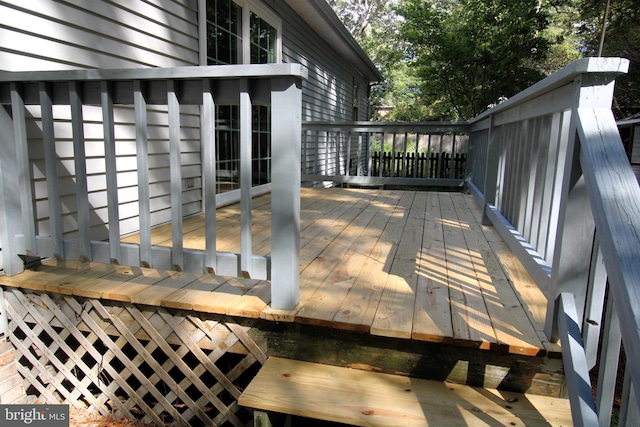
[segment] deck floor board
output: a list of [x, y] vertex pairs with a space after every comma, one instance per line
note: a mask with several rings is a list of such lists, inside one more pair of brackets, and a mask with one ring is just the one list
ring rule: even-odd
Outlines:
[[[482, 348], [497, 347], [516, 354], [538, 354], [544, 351], [559, 351], [558, 346], [547, 342], [543, 334], [546, 299], [493, 227], [481, 225], [482, 213], [471, 197], [460, 193], [419, 192], [398, 190], [326, 189], [303, 189], [301, 203], [300, 302], [294, 310], [274, 310], [269, 307], [270, 284], [266, 281], [238, 278], [224, 278], [135, 267], [126, 268], [73, 261], [53, 261], [36, 271], [28, 271], [13, 277], [1, 277], [1, 284], [33, 289], [253, 318], [311, 324], [384, 336], [434, 342], [456, 342]], [[237, 204], [219, 208], [216, 219], [218, 252], [239, 253], [240, 210]], [[253, 254], [267, 256], [270, 251], [270, 198], [268, 194], [253, 199]], [[204, 249], [204, 215], [185, 218], [183, 246], [190, 249]], [[171, 226], [166, 225], [152, 230], [152, 242], [170, 246]], [[124, 238], [127, 243], [137, 243], [136, 235]]]

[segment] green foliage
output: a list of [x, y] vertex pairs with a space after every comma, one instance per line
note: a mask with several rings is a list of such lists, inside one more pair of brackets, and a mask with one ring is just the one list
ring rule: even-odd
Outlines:
[[535, 66], [545, 59], [549, 50], [549, 42], [540, 34], [548, 25], [548, 15], [539, 8], [536, 0], [522, 0], [517, 2], [505, 0], [481, 0], [435, 1], [406, 0], [400, 11], [405, 20], [401, 35], [411, 46], [409, 52], [422, 83], [421, 88], [425, 103], [433, 107], [435, 119], [468, 119], [478, 114], [501, 97], [514, 95], [542, 78], [544, 74]]
[[[598, 0], [430, 0], [328, 0], [345, 24], [385, 77], [384, 81], [372, 87], [371, 98], [373, 109], [372, 119], [398, 121], [445, 120], [467, 119], [476, 115], [503, 97], [510, 97], [582, 56], [596, 55], [600, 39], [606, 0]], [[619, 118], [640, 112], [640, 0], [612, 0], [604, 47], [603, 56], [621, 56], [631, 59], [630, 73], [617, 79], [614, 109]]]
[[[618, 56], [630, 59], [629, 73], [616, 79], [616, 85], [614, 105], [614, 112], [619, 119], [640, 113], [640, 0], [611, 0], [603, 47], [602, 56]], [[581, 16], [580, 34], [584, 44], [583, 49], [586, 56], [597, 56], [601, 40], [606, 1], [582, 0], [579, 4]]]

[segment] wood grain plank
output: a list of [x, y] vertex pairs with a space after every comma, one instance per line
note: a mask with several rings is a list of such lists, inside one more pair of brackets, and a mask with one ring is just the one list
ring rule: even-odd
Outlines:
[[453, 338], [453, 329], [449, 296], [449, 285], [444, 242], [444, 235], [440, 212], [439, 197], [434, 193], [429, 193], [422, 235], [422, 244], [419, 262], [419, 270], [414, 311], [412, 338], [418, 340], [437, 342], [451, 342]]
[[381, 247], [387, 247], [387, 238], [385, 234], [393, 233], [393, 227], [386, 228], [400, 199], [401, 192], [383, 191], [372, 203], [378, 207], [378, 211], [367, 227], [353, 245], [359, 253], [368, 255], [360, 273], [348, 294], [337, 311], [331, 324], [337, 328], [365, 332], [369, 332], [386, 282], [388, 278], [388, 273], [385, 269], [385, 263], [375, 260], [385, 250]]
[[297, 314], [296, 318], [297, 322], [319, 325], [329, 326], [342, 302], [346, 297], [362, 269], [368, 256], [368, 252], [365, 248], [355, 245], [359, 238], [367, 229], [379, 209], [366, 199], [362, 201], [365, 208], [352, 222], [348, 224], [332, 244], [350, 248], [347, 252], [334, 266], [330, 274], [320, 285], [312, 297]]
[[364, 203], [342, 196], [343, 203], [340, 203], [326, 215], [316, 221], [304, 231], [308, 243], [304, 245], [301, 238], [300, 265], [300, 290], [298, 306], [292, 310], [280, 310], [267, 307], [261, 314], [261, 318], [269, 320], [276, 320], [293, 322], [297, 313], [311, 298], [322, 282], [330, 273], [334, 265], [348, 252], [348, 247], [343, 244], [333, 244], [335, 240], [351, 221], [361, 213], [364, 208]]
[[114, 288], [119, 288], [122, 284], [141, 274], [140, 269], [127, 266], [115, 266], [114, 271], [113, 272], [98, 278], [89, 278], [76, 283], [75, 282], [72, 288], [72, 295], [90, 298], [102, 298], [105, 293], [115, 294], [110, 291]]
[[[226, 311], [226, 315], [237, 316], [247, 318], [259, 318], [261, 313], [269, 304], [271, 296], [271, 285], [269, 281], [261, 280], [256, 282], [252, 281], [249, 283], [247, 291], [237, 299], [232, 302]], [[247, 278], [242, 280], [246, 282]]]
[[175, 271], [160, 270], [151, 268], [138, 268], [140, 273], [129, 280], [113, 287], [109, 289], [104, 290], [102, 298], [114, 300], [130, 302], [131, 300], [131, 296], [140, 292], [167, 278], [179, 273]]
[[402, 426], [444, 426], [527, 425], [564, 426], [571, 425], [571, 413], [568, 400], [485, 389], [453, 384], [297, 361], [273, 358], [268, 359], [259, 373], [239, 398], [240, 405], [262, 410], [288, 414], [353, 425]]
[[116, 271], [116, 265], [112, 264], [91, 263], [85, 263], [86, 267], [70, 275], [61, 277], [46, 284], [46, 291], [71, 295], [75, 284], [82, 282], [88, 279], [97, 279], [107, 275]]
[[462, 229], [469, 225], [462, 222], [457, 217], [450, 194], [439, 193], [444, 236], [447, 270], [449, 279], [452, 320], [454, 331], [454, 338], [463, 342], [470, 342], [482, 348], [488, 349], [491, 344], [496, 342], [496, 338], [485, 303], [480, 290], [480, 284], [473, 268], [473, 264]]
[[[404, 192], [392, 219], [389, 223], [390, 231], [388, 235], [387, 247], [388, 253], [386, 264], [390, 266], [383, 293], [371, 327], [371, 334], [399, 338], [411, 338], [413, 314], [417, 284], [416, 259], [423, 241], [421, 233], [416, 234], [416, 229], [424, 219], [418, 215], [412, 215], [411, 210], [414, 200], [415, 194], [411, 192]], [[415, 209], [424, 211], [424, 202], [417, 201]]]
[[148, 286], [136, 293], [130, 294], [131, 302], [138, 304], [155, 305], [159, 306], [167, 296], [197, 279], [199, 276], [191, 273], [177, 272], [176, 274], [170, 275], [152, 285]]
[[198, 300], [193, 302], [193, 310], [219, 314], [226, 314], [229, 309], [241, 296], [245, 294], [254, 286], [262, 281], [251, 279], [229, 278], [220, 287], [216, 288], [216, 292], [202, 293]]
[[514, 291], [496, 257], [485, 238], [480, 227], [475, 218], [468, 208], [464, 196], [460, 195], [452, 195], [453, 204], [461, 223], [469, 225], [463, 231], [480, 288], [498, 343], [507, 347], [508, 351], [523, 354], [535, 355], [539, 353], [543, 346], [534, 327], [524, 312], [524, 308]]
[[20, 274], [13, 276], [1, 276], [0, 281], [3, 285], [41, 291], [46, 291], [46, 284], [57, 281], [68, 275], [73, 274], [82, 269], [89, 268], [89, 263], [83, 263], [79, 261], [71, 260], [62, 260], [54, 259], [32, 269], [25, 270]]
[[166, 296], [161, 302], [164, 307], [188, 310], [193, 310], [194, 304], [197, 304], [201, 298], [214, 291], [225, 283], [229, 279], [218, 276], [207, 275], [203, 275], [185, 286]]

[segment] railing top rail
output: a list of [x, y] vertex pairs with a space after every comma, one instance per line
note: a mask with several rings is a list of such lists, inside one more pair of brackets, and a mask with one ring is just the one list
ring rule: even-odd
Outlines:
[[590, 74], [602, 76], [602, 84], [606, 84], [612, 81], [618, 76], [628, 72], [629, 64], [629, 60], [622, 58], [584, 58], [573, 62], [559, 71], [533, 85], [504, 102], [484, 112], [470, 120], [469, 123], [472, 125], [485, 119], [492, 115], [533, 99], [553, 90], [570, 83], [583, 74]]
[[221, 79], [291, 77], [307, 79], [308, 75], [307, 69], [300, 64], [290, 63], [276, 64], [226, 65], [204, 66], [190, 66], [167, 68], [139, 68], [117, 69], [85, 69], [50, 71], [26, 71], [22, 72], [0, 71], [0, 83], [7, 82], [49, 82], [72, 81], [102, 81], [145, 80], [194, 79], [210, 78]]
[[310, 121], [302, 121], [303, 129], [310, 130], [333, 131], [372, 132], [398, 132], [421, 133], [429, 132], [438, 133], [468, 133], [470, 128], [467, 122], [381, 122], [364, 121], [342, 122]]

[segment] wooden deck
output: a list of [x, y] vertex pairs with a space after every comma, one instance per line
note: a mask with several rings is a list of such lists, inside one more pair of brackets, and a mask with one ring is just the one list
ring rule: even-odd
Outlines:
[[[269, 281], [229, 278], [91, 263], [54, 261], [36, 271], [27, 271], [17, 276], [0, 279], [1, 284], [83, 296], [285, 322], [294, 322], [368, 333], [379, 336], [465, 345], [520, 354], [533, 355], [559, 351], [557, 346], [546, 341], [543, 331], [547, 301], [495, 230], [480, 224], [481, 212], [471, 197], [458, 193], [347, 189], [302, 189], [300, 266], [301, 272], [300, 303], [294, 311], [274, 310], [269, 307]], [[238, 204], [219, 209], [217, 217], [218, 251], [239, 253], [240, 218]], [[253, 253], [268, 256], [270, 245], [270, 197], [266, 195], [253, 200]], [[184, 220], [184, 248], [204, 249], [204, 219], [200, 215]], [[170, 225], [153, 230], [152, 245], [170, 245]], [[124, 242], [135, 243], [138, 236], [129, 236]]]

